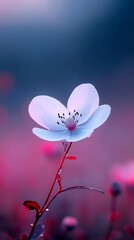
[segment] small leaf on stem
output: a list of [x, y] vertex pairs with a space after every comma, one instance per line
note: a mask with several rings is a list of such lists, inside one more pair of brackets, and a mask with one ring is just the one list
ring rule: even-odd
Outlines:
[[28, 201], [24, 201], [23, 204], [28, 210], [37, 210], [35, 211], [39, 212], [40, 208], [39, 204], [35, 201], [27, 200]]
[[76, 157], [74, 156], [67, 156], [66, 159], [71, 160], [76, 160]]

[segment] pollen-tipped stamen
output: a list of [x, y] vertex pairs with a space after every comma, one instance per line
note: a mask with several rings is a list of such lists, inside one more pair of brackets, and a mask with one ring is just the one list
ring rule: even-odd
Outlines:
[[80, 116], [81, 118], [82, 116], [83, 115], [78, 113], [80, 112], [77, 112], [76, 110], [72, 111], [75, 113], [71, 114], [69, 111], [69, 117], [66, 118], [64, 112], [61, 116], [58, 112], [58, 117], [60, 121], [57, 121], [57, 124], [61, 124], [60, 125], [65, 127], [72, 131], [73, 130], [75, 129], [77, 124], [78, 124]]

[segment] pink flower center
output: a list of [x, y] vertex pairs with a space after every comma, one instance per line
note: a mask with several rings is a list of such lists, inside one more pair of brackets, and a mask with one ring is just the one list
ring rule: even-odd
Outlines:
[[70, 130], [74, 130], [76, 127], [77, 121], [76, 121], [70, 117], [66, 119], [65, 123], [66, 127]]
[[61, 116], [58, 112], [58, 117], [60, 121], [56, 123], [64, 126], [67, 128], [67, 129], [71, 131], [75, 129], [80, 117], [82, 117], [82, 114], [80, 114], [74, 110], [74, 112], [72, 115], [69, 111], [69, 117], [66, 118], [64, 112]]

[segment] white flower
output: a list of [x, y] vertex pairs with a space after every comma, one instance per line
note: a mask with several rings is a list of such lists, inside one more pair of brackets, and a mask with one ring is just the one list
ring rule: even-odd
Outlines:
[[32, 119], [45, 129], [39, 128], [33, 128], [33, 133], [42, 139], [50, 141], [58, 141], [65, 140], [69, 142], [73, 142], [81, 140], [91, 135], [94, 130], [104, 123], [107, 119], [110, 113], [111, 109], [109, 105], [99, 105], [99, 99], [98, 92], [92, 84], [86, 83], [87, 84], [82, 84], [76, 87], [71, 94], [68, 100], [67, 104], [67, 108], [60, 102], [54, 98], [47, 96], [36, 96], [31, 102], [29, 106], [29, 113]]

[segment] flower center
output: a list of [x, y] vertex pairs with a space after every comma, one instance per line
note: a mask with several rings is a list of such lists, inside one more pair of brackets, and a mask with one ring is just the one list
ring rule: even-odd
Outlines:
[[74, 110], [72, 115], [69, 111], [69, 117], [66, 118], [64, 112], [61, 116], [58, 112], [58, 117], [60, 121], [56, 123], [64, 126], [67, 128], [67, 129], [71, 131], [75, 129], [80, 117], [82, 117], [82, 114], [80, 114]]
[[74, 130], [76, 127], [77, 122], [72, 118], [70, 117], [66, 119], [65, 123], [66, 127], [70, 130]]

